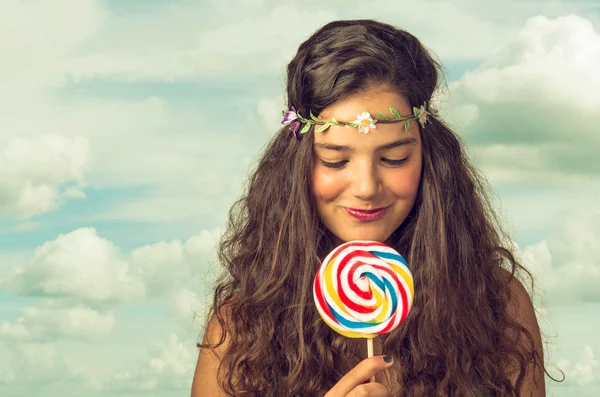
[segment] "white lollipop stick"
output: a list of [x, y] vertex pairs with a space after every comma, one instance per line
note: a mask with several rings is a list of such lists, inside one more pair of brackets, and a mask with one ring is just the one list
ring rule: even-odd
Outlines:
[[[374, 350], [373, 345], [373, 338], [366, 338], [367, 340], [367, 346], [368, 354], [368, 358], [373, 357]], [[375, 376], [373, 376], [370, 380], [370, 382], [375, 382]]]

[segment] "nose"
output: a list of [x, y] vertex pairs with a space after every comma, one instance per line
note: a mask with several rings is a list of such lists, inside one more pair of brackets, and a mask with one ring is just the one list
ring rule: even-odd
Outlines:
[[353, 176], [351, 188], [351, 191], [354, 196], [365, 201], [370, 201], [380, 193], [382, 186], [380, 178], [377, 172], [376, 167], [371, 164], [364, 163], [357, 164], [356, 168], [353, 172]]

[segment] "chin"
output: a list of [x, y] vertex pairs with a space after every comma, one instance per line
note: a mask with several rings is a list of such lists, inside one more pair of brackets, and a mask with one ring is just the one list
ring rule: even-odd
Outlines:
[[389, 238], [391, 234], [387, 234], [378, 232], [380, 233], [344, 233], [336, 234], [336, 238], [337, 237], [344, 242], [360, 240], [366, 240], [370, 241], [385, 242]]

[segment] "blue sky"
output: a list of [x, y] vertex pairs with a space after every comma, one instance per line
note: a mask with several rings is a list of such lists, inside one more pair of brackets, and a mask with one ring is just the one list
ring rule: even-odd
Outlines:
[[537, 278], [535, 301], [546, 344], [546, 361], [552, 374], [560, 378], [558, 367], [568, 376], [561, 385], [547, 379], [548, 396], [598, 396], [600, 392], [600, 339], [595, 335], [600, 326], [600, 211], [596, 202], [600, 191], [599, 138], [597, 125], [600, 121], [600, 1], [373, 1], [200, 1], [0, 0], [0, 146], [0, 396], [188, 396], [202, 330], [191, 314], [204, 311], [217, 270], [213, 249], [225, 224], [228, 208], [241, 192], [248, 173], [263, 146], [278, 129], [283, 103], [284, 69], [300, 43], [321, 25], [333, 19], [374, 18], [409, 30], [436, 54], [447, 69], [448, 88], [436, 98], [441, 114], [463, 138], [474, 161], [492, 185], [497, 206], [519, 254]]

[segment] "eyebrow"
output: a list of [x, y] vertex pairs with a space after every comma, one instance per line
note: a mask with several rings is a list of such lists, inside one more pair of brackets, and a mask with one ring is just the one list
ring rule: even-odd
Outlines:
[[[399, 140], [388, 143], [377, 147], [375, 151], [385, 150], [404, 145], [411, 144], [415, 143], [417, 139], [409, 137], [410, 138], [403, 138]], [[315, 143], [315, 147], [318, 148], [331, 150], [342, 151], [355, 152], [355, 149], [353, 147], [345, 145], [336, 145], [331, 143], [323, 142], [318, 142], [320, 143]]]

